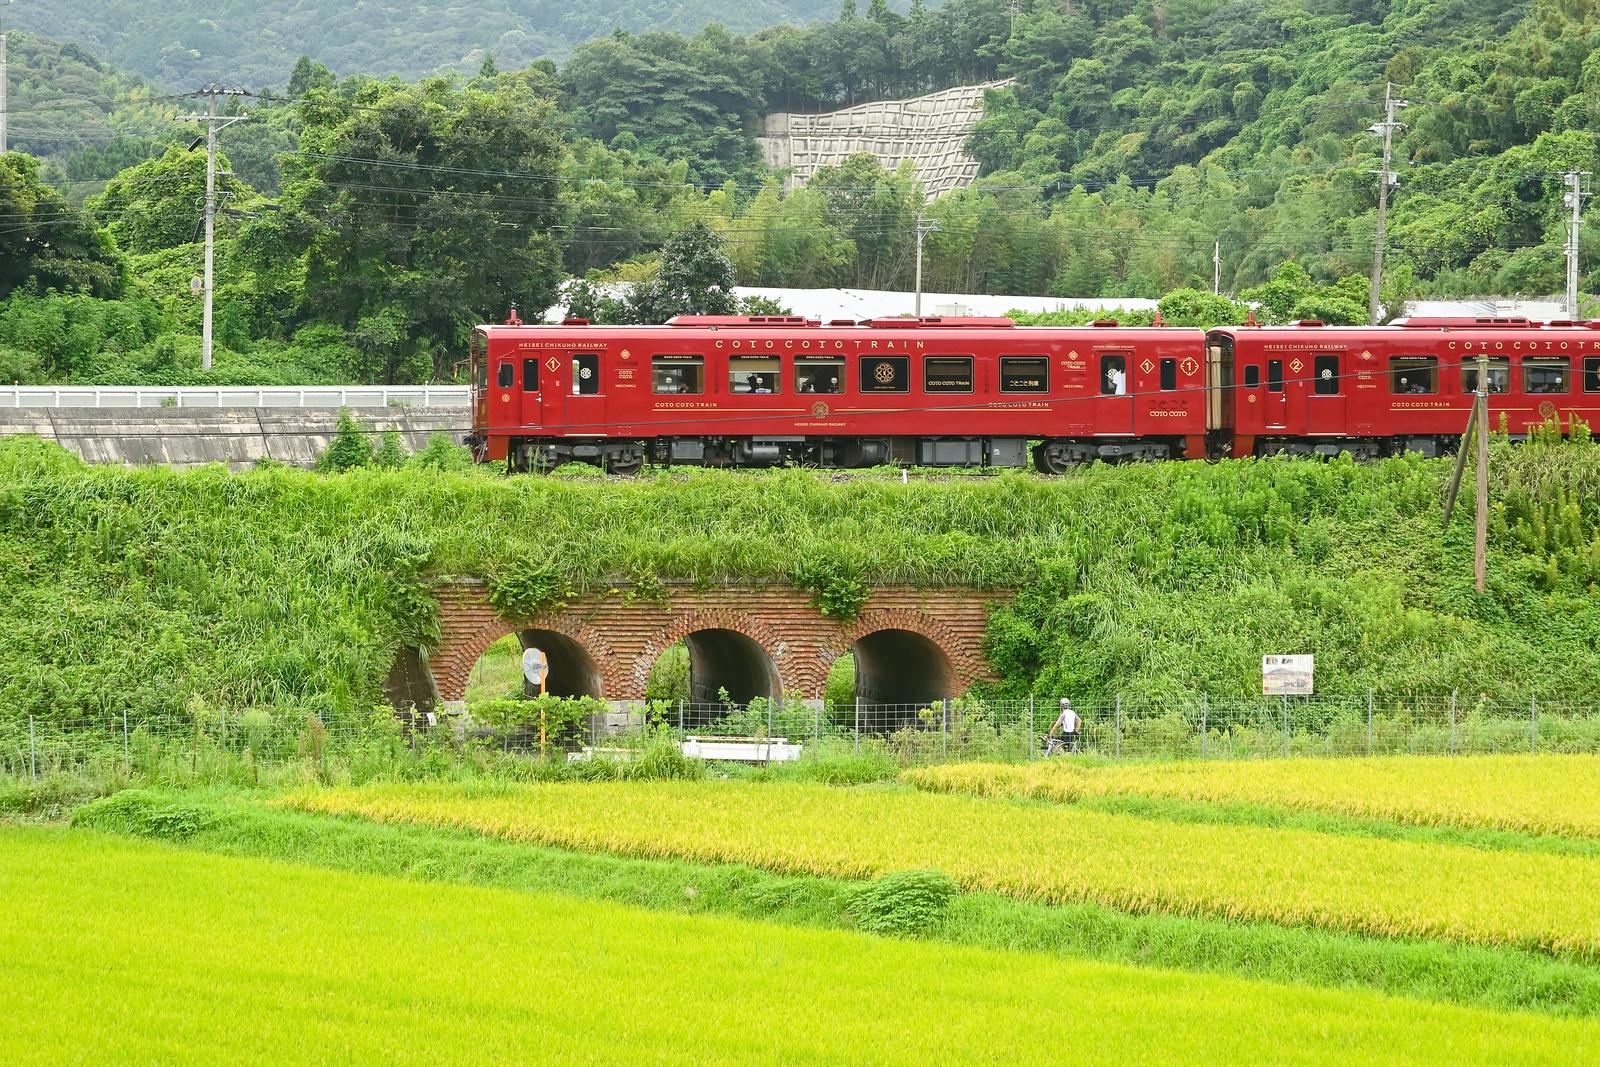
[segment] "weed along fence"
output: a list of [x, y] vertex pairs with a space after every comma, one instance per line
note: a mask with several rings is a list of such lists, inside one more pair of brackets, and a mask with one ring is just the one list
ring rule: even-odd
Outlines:
[[[131, 718], [120, 712], [71, 720], [0, 719], [0, 779], [41, 782], [62, 775], [139, 776], [167, 781], [260, 781], [264, 771], [297, 764], [301, 773], [355, 780], [472, 766], [515, 774], [536, 772], [539, 756], [554, 764], [574, 752], [626, 759], [655, 746], [713, 758], [745, 745], [795, 763], [866, 754], [906, 767], [960, 761], [1023, 761], [1039, 758], [1056, 717], [1058, 698], [987, 700], [970, 697], [915, 704], [824, 704], [812, 701], [756, 700], [744, 706], [656, 701], [615, 712], [596, 702], [555, 702], [545, 717], [506, 718], [396, 715], [386, 708], [346, 720], [283, 710], [208, 711], [198, 716]], [[1459, 694], [1421, 698], [1363, 694], [1341, 697], [1224, 699], [1206, 696], [1176, 700], [1118, 698], [1102, 702], [1073, 702], [1083, 724], [1071, 749], [1108, 759], [1261, 759], [1300, 756], [1600, 752], [1600, 707], [1531, 700], [1464, 700]]]

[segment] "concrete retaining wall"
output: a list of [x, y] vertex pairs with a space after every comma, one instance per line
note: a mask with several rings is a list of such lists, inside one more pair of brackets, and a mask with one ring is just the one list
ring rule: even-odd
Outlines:
[[910, 160], [929, 200], [971, 183], [978, 175], [980, 164], [966, 153], [964, 143], [982, 114], [983, 91], [1007, 81], [952, 88], [913, 99], [874, 102], [824, 114], [776, 113], [766, 116], [764, 134], [756, 139], [767, 164], [776, 169], [790, 169], [789, 186], [804, 185], [820, 167], [840, 165], [852, 155], [866, 153], [875, 156], [891, 172], [905, 161]]
[[[267, 458], [294, 465], [310, 466], [330, 442], [337, 423], [338, 411], [273, 408], [151, 409], [0, 409], [0, 436], [31, 434], [57, 442], [90, 463], [157, 464], [184, 467], [223, 462], [233, 468], [245, 467]], [[424, 447], [431, 432], [444, 432], [457, 441], [467, 434], [467, 411], [406, 411], [389, 414], [356, 413], [358, 423], [374, 431], [374, 446], [379, 432], [398, 428], [412, 452]]]

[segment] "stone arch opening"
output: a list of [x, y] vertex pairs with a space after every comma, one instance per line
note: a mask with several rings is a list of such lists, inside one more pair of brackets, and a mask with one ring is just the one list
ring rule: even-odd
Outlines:
[[723, 691], [729, 701], [742, 706], [758, 698], [772, 699], [781, 696], [782, 688], [776, 664], [763, 646], [752, 637], [732, 629], [707, 628], [690, 631], [681, 639], [688, 652], [688, 686], [690, 701], [696, 703], [716, 703], [721, 701]]
[[603, 697], [602, 672], [594, 658], [585, 647], [569, 635], [553, 630], [533, 628], [519, 631], [517, 635], [522, 649], [537, 648], [544, 652], [549, 668], [545, 683], [545, 693], [562, 697]]
[[851, 646], [855, 667], [855, 695], [863, 704], [923, 704], [961, 694], [958, 676], [950, 657], [940, 645], [923, 634], [908, 629], [882, 628], [861, 634]]

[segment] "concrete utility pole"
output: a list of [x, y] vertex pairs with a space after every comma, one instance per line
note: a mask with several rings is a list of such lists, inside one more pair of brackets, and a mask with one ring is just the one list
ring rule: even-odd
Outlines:
[[1214, 295], [1220, 295], [1220, 268], [1221, 264], [1220, 255], [1220, 240], [1214, 242], [1214, 253], [1213, 258], [1214, 274], [1213, 291]]
[[217, 100], [218, 96], [241, 96], [249, 95], [244, 89], [226, 89], [214, 83], [199, 91], [188, 95], [193, 98], [205, 97], [208, 101], [207, 113], [203, 115], [180, 116], [180, 121], [198, 121], [206, 123], [207, 173], [204, 212], [204, 273], [203, 280], [202, 371], [209, 371], [212, 366], [213, 340], [214, 264], [214, 225], [217, 208], [216, 179], [217, 136], [220, 131], [238, 122], [247, 120], [248, 116], [217, 116]]
[[916, 223], [916, 254], [914, 315], [920, 318], [922, 313], [922, 275], [924, 242], [926, 235], [939, 229], [937, 221], [925, 219], [923, 209], [919, 208]]
[[1394, 121], [1396, 113], [1409, 105], [1408, 101], [1394, 97], [1392, 83], [1386, 83], [1385, 100], [1385, 121], [1369, 127], [1369, 132], [1382, 137], [1382, 162], [1379, 174], [1379, 197], [1376, 221], [1374, 259], [1369, 292], [1369, 322], [1376, 326], [1380, 317], [1380, 291], [1386, 235], [1386, 217], [1389, 189], [1398, 184], [1398, 175], [1391, 169], [1393, 131], [1405, 128], [1405, 124]]
[[[0, 24], [0, 155], [8, 151], [8, 110], [7, 91], [8, 77], [7, 38]], [[9, 6], [13, 0], [4, 0], [4, 6]], [[0, 14], [3, 14], [3, 7], [0, 7]]]
[[1564, 175], [1568, 187], [1563, 203], [1571, 210], [1565, 244], [1566, 266], [1566, 318], [1576, 321], [1579, 317], [1578, 296], [1579, 237], [1583, 200], [1590, 195], [1589, 181], [1590, 171], [1569, 171]]

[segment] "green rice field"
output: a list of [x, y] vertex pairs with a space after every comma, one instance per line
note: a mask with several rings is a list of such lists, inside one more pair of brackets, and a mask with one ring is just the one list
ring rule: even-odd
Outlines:
[[0, 835], [0, 981], [8, 991], [0, 1055], [8, 1064], [153, 1062], [618, 1063], [1126, 1063], [1130, 1064], [1585, 1063], [1600, 1055], [1600, 1023], [1479, 1010], [1345, 990], [1326, 990], [810, 929], [712, 916], [681, 916], [548, 894], [416, 882], [120, 840], [81, 830], [9, 829]]

